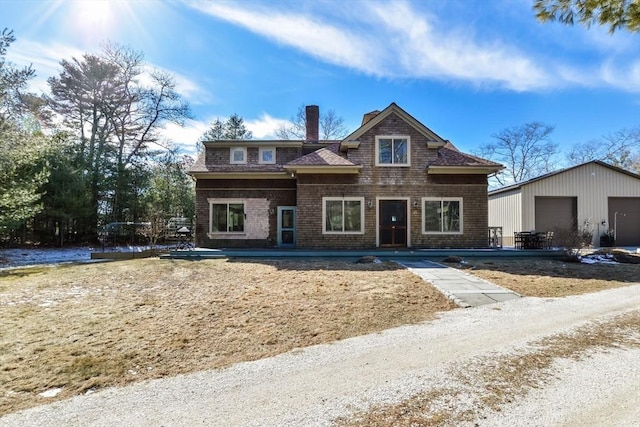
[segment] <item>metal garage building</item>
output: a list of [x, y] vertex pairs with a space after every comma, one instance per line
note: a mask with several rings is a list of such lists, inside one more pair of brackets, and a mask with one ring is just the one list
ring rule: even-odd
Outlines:
[[593, 232], [593, 245], [597, 247], [600, 241], [599, 236], [607, 230], [616, 235], [616, 246], [640, 246], [640, 175], [631, 172], [600, 161], [592, 161], [583, 164], [554, 172], [520, 183], [494, 190], [489, 192], [489, 226], [503, 226], [503, 241], [505, 246], [513, 246], [514, 232], [535, 230], [540, 231], [550, 231], [569, 228], [576, 231], [584, 229]]

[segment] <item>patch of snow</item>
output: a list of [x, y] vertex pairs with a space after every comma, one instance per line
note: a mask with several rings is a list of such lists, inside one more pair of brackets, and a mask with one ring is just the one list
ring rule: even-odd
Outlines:
[[[49, 265], [76, 262], [81, 262], [104, 261], [102, 260], [91, 260], [91, 252], [103, 252], [103, 248], [81, 247], [72, 247], [70, 248], [29, 248], [7, 249], [0, 249], [0, 270], [8, 268], [37, 265]], [[104, 248], [104, 252], [142, 252], [152, 248], [149, 246], [122, 246], [120, 247], [114, 247]], [[165, 249], [169, 247], [156, 245], [154, 249]]]
[[84, 247], [75, 247], [71, 248], [32, 248], [4, 249], [0, 250], [0, 268], [15, 267], [31, 265], [64, 263], [65, 262], [89, 261], [92, 248]]
[[45, 391], [41, 393], [39, 393], [39, 396], [48, 398], [57, 396], [63, 389], [64, 388], [54, 388]]
[[602, 255], [598, 254], [589, 255], [580, 258], [580, 262], [587, 264], [618, 264], [614, 258], [611, 254], [606, 254]]

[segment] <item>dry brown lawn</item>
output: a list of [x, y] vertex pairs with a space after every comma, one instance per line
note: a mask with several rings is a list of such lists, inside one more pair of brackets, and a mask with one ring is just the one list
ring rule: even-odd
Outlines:
[[[400, 325], [419, 322], [432, 318], [435, 313], [454, 308], [453, 304], [418, 277], [392, 263], [358, 264], [351, 261], [233, 261], [221, 260], [191, 261], [145, 259], [97, 264], [30, 268], [0, 271], [0, 415], [109, 386], [227, 366], [236, 362], [259, 359], [302, 347], [369, 333]], [[59, 386], [63, 390], [54, 398], [40, 397], [39, 393]]]
[[623, 263], [615, 264], [585, 264], [554, 259], [528, 258], [506, 258], [478, 259], [470, 258], [465, 266], [448, 264], [453, 267], [463, 268], [468, 272], [498, 285], [512, 290], [524, 296], [547, 297], [561, 297], [595, 292], [607, 289], [625, 286], [635, 283], [640, 283], [640, 264]]
[[[341, 260], [269, 260], [249, 261], [215, 260], [193, 261], [145, 259], [109, 263], [50, 267], [38, 267], [0, 271], [0, 415], [109, 386], [227, 366], [234, 363], [267, 357], [297, 348], [383, 330], [392, 327], [431, 319], [438, 312], [454, 308], [453, 304], [416, 276], [392, 263], [362, 264]], [[497, 258], [471, 261], [466, 267], [469, 272], [525, 295], [547, 297], [572, 295], [640, 282], [640, 264], [586, 265], [553, 260]], [[39, 393], [59, 386], [63, 391], [53, 398], [40, 397]]]

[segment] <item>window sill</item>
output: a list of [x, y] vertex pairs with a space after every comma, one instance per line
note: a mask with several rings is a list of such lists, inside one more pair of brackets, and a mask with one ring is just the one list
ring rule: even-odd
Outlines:
[[443, 232], [427, 231], [423, 231], [422, 234], [425, 235], [461, 235], [465, 234], [461, 231], [451, 232]]
[[323, 231], [323, 235], [362, 235], [365, 233], [362, 231], [356, 231], [350, 232], [352, 231], [347, 232], [331, 231]]

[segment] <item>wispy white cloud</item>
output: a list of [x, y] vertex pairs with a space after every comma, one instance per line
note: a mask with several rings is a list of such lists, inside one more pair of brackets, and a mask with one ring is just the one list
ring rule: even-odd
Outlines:
[[[59, 75], [62, 70], [60, 63], [63, 59], [68, 60], [75, 58], [80, 59], [86, 53], [100, 54], [100, 48], [91, 52], [84, 51], [73, 46], [59, 43], [46, 43], [36, 42], [25, 39], [19, 39], [7, 50], [7, 60], [19, 67], [32, 65], [36, 72], [36, 76], [29, 81], [29, 90], [36, 93], [48, 93], [49, 89], [47, 79]], [[209, 103], [212, 98], [210, 92], [204, 88], [193, 79], [176, 71], [151, 64], [146, 64], [145, 72], [150, 72], [155, 69], [172, 75], [175, 79], [177, 92], [191, 103], [196, 105]]]
[[[633, 81], [624, 85], [624, 78], [635, 75], [632, 69], [626, 76], [611, 71], [594, 73], [583, 65], [564, 56], [555, 56], [547, 50], [542, 53], [540, 47], [521, 46], [507, 35], [501, 37], [499, 31], [492, 31], [490, 38], [484, 35], [469, 22], [446, 21], [426, 11], [424, 5], [402, 0], [388, 2], [370, 1], [341, 3], [324, 2], [296, 9], [289, 3], [252, 4], [224, 2], [186, 2], [192, 7], [211, 16], [234, 24], [279, 43], [290, 46], [324, 62], [353, 69], [376, 77], [389, 78], [427, 79], [466, 83], [476, 87], [498, 88], [519, 91], [541, 90], [569, 86], [613, 86], [626, 91], [633, 90]], [[608, 53], [628, 52], [628, 45], [610, 48], [617, 43], [628, 39], [622, 36], [607, 39], [599, 30], [586, 37], [593, 39], [594, 49], [601, 52], [609, 46]], [[601, 59], [604, 65], [609, 59]]]
[[587, 30], [579, 31], [580, 37], [579, 39], [582, 44], [587, 46], [591, 49], [597, 49], [599, 52], [608, 54], [615, 53], [634, 53], [637, 55], [640, 51], [636, 34], [632, 34], [625, 31], [618, 31], [612, 34], [608, 32], [608, 27], [604, 27], [597, 25], [593, 25]]
[[445, 33], [437, 31], [433, 17], [419, 13], [408, 3], [372, 3], [372, 9], [380, 20], [393, 41], [392, 47], [396, 52], [405, 72], [410, 77], [429, 77], [453, 79], [467, 81], [477, 85], [494, 84], [518, 91], [549, 86], [548, 76], [534, 61], [516, 49], [497, 42], [480, 43], [475, 40], [480, 38], [468, 32], [452, 29]]
[[173, 77], [176, 86], [176, 90], [184, 99], [188, 100], [191, 104], [198, 105], [206, 104], [211, 101], [211, 96], [209, 91], [201, 86], [199, 83], [185, 75], [177, 72], [173, 70], [151, 64], [147, 64], [145, 67], [145, 74], [142, 75], [140, 79], [143, 84], [150, 85], [152, 84], [151, 73], [158, 71], [167, 74]]
[[640, 93], [640, 59], [628, 64], [621, 64], [613, 62], [605, 62], [600, 68], [598, 75], [602, 81], [606, 84], [626, 91]]
[[379, 62], [378, 55], [383, 50], [371, 51], [371, 40], [364, 39], [356, 33], [345, 28], [324, 22], [315, 16], [278, 11], [274, 8], [275, 4], [270, 4], [269, 8], [252, 3], [250, 8], [243, 8], [243, 3], [217, 2], [192, 2], [187, 4], [203, 12], [243, 27], [262, 35], [277, 42], [291, 46], [315, 57], [335, 64], [355, 68], [376, 75], [383, 75]]
[[36, 72], [36, 76], [29, 81], [29, 90], [36, 93], [47, 93], [49, 88], [47, 81], [48, 77], [58, 76], [61, 70], [60, 61], [64, 59], [78, 58], [82, 56], [83, 52], [75, 47], [54, 42], [46, 43], [35, 42], [23, 39], [18, 39], [7, 51], [7, 60], [12, 63], [20, 67], [31, 65]]
[[[195, 155], [196, 149], [196, 144], [199, 138], [209, 129], [212, 122], [218, 119], [224, 122], [228, 117], [212, 116], [207, 120], [186, 120], [183, 127], [173, 123], [166, 124], [161, 132], [162, 137], [176, 146], [184, 153], [190, 155]], [[275, 131], [282, 126], [291, 125], [288, 120], [273, 117], [267, 113], [262, 113], [258, 118], [245, 120], [246, 128], [251, 131], [255, 139], [275, 139]]]
[[176, 89], [179, 94], [193, 104], [198, 104], [200, 105], [209, 103], [212, 97], [209, 91], [201, 86], [197, 81], [183, 74], [169, 70], [168, 72], [173, 75], [176, 81]]
[[629, 63], [623, 63], [611, 59], [602, 63], [582, 68], [559, 66], [555, 71], [559, 78], [566, 82], [578, 86], [595, 88], [604, 87], [612, 87], [626, 92], [635, 93], [640, 93], [640, 59]]
[[359, 2], [360, 14], [356, 17], [350, 15], [352, 22], [347, 22], [324, 19], [319, 15], [279, 11], [273, 8], [243, 8], [242, 3], [197, 2], [190, 5], [208, 14], [246, 28], [277, 42], [291, 46], [326, 62], [351, 68], [377, 77], [396, 78], [432, 78], [465, 81], [477, 85], [491, 84], [515, 90], [522, 90], [549, 86], [549, 81], [545, 72], [531, 59], [516, 49], [496, 42], [478, 43], [464, 32], [452, 30], [437, 31], [434, 17], [418, 11], [408, 2], [396, 1], [391, 3]]
[[275, 118], [264, 112], [258, 119], [248, 120], [245, 122], [247, 127], [252, 133], [254, 138], [259, 139], [274, 139], [276, 130], [284, 126], [289, 126], [292, 124], [287, 120]]
[[190, 155], [195, 155], [196, 151], [196, 144], [201, 135], [210, 127], [208, 122], [193, 120], [186, 120], [184, 126], [180, 126], [174, 123], [167, 123], [162, 130], [161, 134], [165, 139], [169, 141], [174, 145], [180, 148], [181, 152]]

